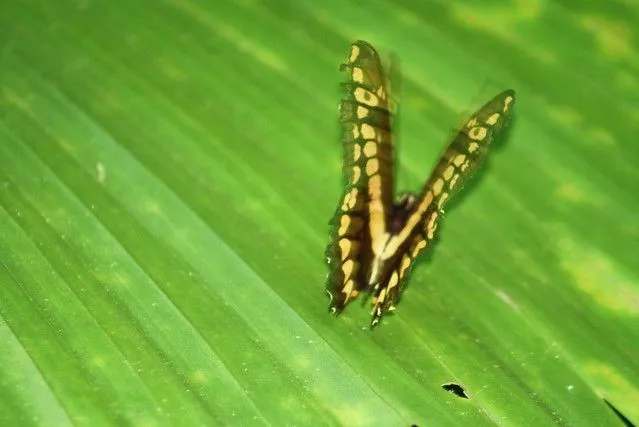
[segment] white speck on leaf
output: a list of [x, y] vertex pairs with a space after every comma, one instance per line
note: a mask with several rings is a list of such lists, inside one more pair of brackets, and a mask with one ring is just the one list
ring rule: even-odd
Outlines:
[[104, 183], [106, 179], [106, 169], [103, 163], [99, 162], [96, 164], [97, 178], [98, 182], [100, 183]]

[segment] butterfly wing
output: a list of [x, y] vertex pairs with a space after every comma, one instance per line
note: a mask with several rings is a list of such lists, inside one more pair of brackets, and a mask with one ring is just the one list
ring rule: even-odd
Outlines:
[[339, 68], [349, 74], [344, 87], [347, 95], [340, 103], [340, 120], [343, 132], [344, 158], [343, 163], [347, 184], [332, 222], [334, 226], [327, 250], [327, 258], [330, 269], [327, 282], [327, 291], [331, 299], [331, 311], [338, 312], [367, 285], [371, 261], [375, 252], [382, 250], [382, 237], [386, 234], [388, 210], [392, 203], [394, 180], [394, 148], [392, 134], [393, 115], [390, 108], [389, 87], [379, 56], [372, 46], [362, 41], [353, 42], [347, 63]]
[[399, 291], [408, 271], [416, 257], [430, 245], [445, 203], [458, 192], [485, 158], [490, 144], [498, 133], [507, 125], [515, 99], [514, 90], [506, 90], [496, 96], [473, 114], [447, 147], [424, 186], [403, 228], [398, 234], [391, 237], [382, 254], [382, 259], [394, 260], [385, 286], [378, 289], [375, 296], [373, 312], [373, 325], [379, 321], [383, 313], [392, 309], [399, 296]]
[[515, 100], [515, 92], [511, 90], [506, 90], [496, 96], [472, 115], [445, 150], [422, 190], [422, 195], [432, 189], [437, 210], [442, 211], [446, 202], [461, 189], [482, 163], [486, 157], [490, 144], [498, 133], [509, 123], [511, 109]]

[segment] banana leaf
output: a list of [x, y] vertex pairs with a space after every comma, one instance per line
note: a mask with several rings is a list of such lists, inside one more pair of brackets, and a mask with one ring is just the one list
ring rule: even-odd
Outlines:
[[[152, 0], [72, 1], [4, 0], [0, 6], [0, 424], [21, 426], [120, 425], [462, 426], [631, 425], [639, 421], [639, 168], [639, 29], [639, 4], [625, 1], [369, 1]], [[494, 146], [487, 164], [446, 211], [435, 246], [418, 262], [396, 311], [371, 331], [369, 306], [353, 303], [338, 317], [329, 316], [324, 288], [329, 225], [342, 188], [338, 104], [343, 76], [338, 70], [356, 39], [368, 40], [385, 58], [393, 54], [401, 61], [401, 104], [397, 129], [399, 189], [418, 190], [458, 125], [475, 108], [503, 89], [516, 89], [517, 101], [508, 131]]]

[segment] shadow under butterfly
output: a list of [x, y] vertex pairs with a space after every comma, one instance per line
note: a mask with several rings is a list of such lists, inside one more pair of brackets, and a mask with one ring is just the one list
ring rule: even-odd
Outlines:
[[340, 70], [348, 73], [347, 81], [343, 85], [347, 93], [340, 105], [340, 120], [342, 125], [344, 153], [343, 168], [347, 183], [336, 212], [330, 223], [333, 227], [326, 255], [329, 268], [326, 289], [331, 300], [329, 310], [337, 314], [362, 291], [373, 295], [372, 326], [376, 325], [384, 314], [393, 310], [415, 259], [429, 247], [433, 239], [445, 204], [464, 184], [486, 156], [490, 144], [495, 137], [508, 123], [515, 100], [515, 91], [506, 90], [496, 96], [472, 115], [453, 138], [418, 194], [404, 193], [394, 199], [395, 160], [390, 85], [376, 50], [365, 41], [357, 41], [352, 44], [347, 63], [340, 66]]

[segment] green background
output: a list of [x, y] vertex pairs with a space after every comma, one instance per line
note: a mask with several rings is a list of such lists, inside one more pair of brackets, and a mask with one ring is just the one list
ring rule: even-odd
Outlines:
[[[323, 1], [2, 0], [0, 9], [0, 422], [4, 425], [301, 425], [457, 426], [623, 425], [602, 400], [606, 399], [636, 423], [639, 418], [639, 169], [639, 5], [633, 1]], [[504, 88], [516, 89], [515, 119], [480, 175], [448, 209], [435, 247], [414, 271], [398, 310], [370, 332], [368, 309], [354, 303], [337, 319], [328, 315], [323, 254], [342, 183], [337, 105], [344, 76], [337, 71], [355, 39], [368, 40], [386, 57], [394, 52], [401, 61], [402, 79], [398, 181], [400, 189], [419, 189], [454, 129], [473, 109]], [[462, 399], [440, 388], [450, 382], [462, 385], [470, 399]]]

